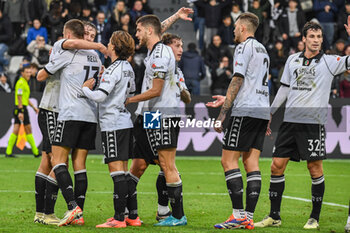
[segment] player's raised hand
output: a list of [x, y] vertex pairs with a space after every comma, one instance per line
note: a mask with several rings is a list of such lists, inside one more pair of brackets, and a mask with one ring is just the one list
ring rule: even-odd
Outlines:
[[88, 87], [91, 91], [92, 89], [93, 88], [95, 83], [95, 79], [93, 78], [92, 78], [88, 79], [88, 80], [84, 82], [83, 87]]
[[347, 20], [347, 24], [344, 24], [344, 26], [346, 30], [348, 35], [350, 36], [350, 15], [349, 15]]
[[183, 20], [192, 21], [192, 18], [187, 15], [192, 14], [194, 13], [193, 9], [189, 8], [181, 7], [183, 8], [181, 8], [177, 11], [177, 15]]
[[212, 96], [213, 99], [217, 99], [214, 101], [206, 103], [206, 106], [209, 107], [216, 108], [222, 106], [224, 104], [226, 97], [221, 95], [215, 95], [217, 96]]

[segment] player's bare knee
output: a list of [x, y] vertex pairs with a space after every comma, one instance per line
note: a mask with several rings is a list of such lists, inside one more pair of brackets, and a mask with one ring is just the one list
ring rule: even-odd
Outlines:
[[315, 178], [319, 177], [323, 175], [323, 168], [322, 163], [312, 163], [312, 162], [307, 164], [307, 167], [311, 176], [311, 177]]
[[276, 162], [278, 161], [273, 160], [272, 164], [271, 165], [271, 175], [283, 175], [285, 168], [284, 164], [282, 163]]

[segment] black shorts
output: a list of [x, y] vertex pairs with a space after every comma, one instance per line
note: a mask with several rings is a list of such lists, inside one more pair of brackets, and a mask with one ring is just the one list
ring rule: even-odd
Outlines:
[[42, 150], [46, 152], [47, 153], [51, 153], [51, 147], [54, 134], [57, 121], [58, 113], [50, 111], [44, 109], [40, 109], [39, 111], [38, 118], [38, 122], [41, 132], [43, 136], [42, 146]]
[[104, 161], [106, 164], [115, 161], [128, 161], [129, 158], [132, 154], [132, 146], [133, 142], [132, 133], [132, 128], [127, 128], [129, 129], [124, 129], [112, 131], [102, 131], [101, 133], [103, 153], [104, 153]]
[[55, 130], [54, 137], [52, 145], [74, 148], [90, 150], [95, 150], [95, 143], [97, 123], [86, 122], [82, 121], [58, 121]]
[[273, 157], [288, 158], [293, 161], [307, 160], [308, 161], [321, 160], [326, 159], [325, 144], [325, 129], [324, 125], [316, 124], [309, 124], [297, 123], [283, 122], [279, 129], [277, 138], [275, 144], [274, 150]]
[[139, 158], [144, 159], [147, 163], [152, 164], [156, 164], [155, 161], [159, 159], [158, 157], [158, 153], [156, 149], [154, 144], [151, 145], [151, 142], [149, 136], [146, 131], [150, 129], [144, 129], [143, 126], [143, 116], [139, 115], [136, 119], [134, 123], [133, 134], [134, 143], [133, 144], [133, 153], [132, 157], [135, 158]]
[[[30, 122], [27, 106], [23, 106], [23, 111], [24, 117], [23, 124], [26, 125], [30, 124]], [[21, 122], [18, 117], [19, 111], [17, 108], [17, 105], [16, 108], [15, 107], [14, 112], [15, 124], [21, 124]]]
[[248, 152], [252, 148], [262, 151], [266, 131], [268, 122], [268, 120], [261, 119], [249, 117], [242, 117], [232, 116], [229, 121], [229, 124], [225, 131], [223, 139], [223, 149], [227, 150]]

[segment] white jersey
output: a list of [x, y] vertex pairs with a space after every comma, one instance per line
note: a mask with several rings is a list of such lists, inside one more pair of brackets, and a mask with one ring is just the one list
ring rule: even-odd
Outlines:
[[233, 104], [231, 116], [245, 116], [262, 119], [270, 120], [270, 110], [269, 95], [268, 82], [270, 58], [264, 46], [255, 39], [250, 36], [247, 40], [239, 44], [235, 49], [233, 69], [234, 76], [242, 77], [244, 80], [236, 97]]
[[135, 77], [134, 72], [130, 64], [125, 60], [116, 60], [105, 70], [101, 78], [100, 84], [98, 89], [106, 94], [107, 98], [103, 102], [99, 103], [99, 120], [101, 131], [111, 131], [124, 129], [133, 127], [133, 124], [131, 120], [131, 115], [129, 111], [125, 108], [125, 101], [127, 97], [135, 92]]
[[327, 55], [321, 52], [316, 56], [310, 59], [307, 59], [302, 52], [290, 55], [287, 61], [284, 70], [281, 80], [281, 85], [289, 86], [290, 90], [287, 99], [284, 117], [285, 122], [317, 124], [326, 124], [327, 118], [327, 111], [330, 91], [333, 77], [342, 73], [350, 68], [348, 56], [341, 57], [334, 55]]
[[174, 55], [170, 47], [158, 42], [151, 51], [148, 51], [148, 54], [144, 61], [146, 68], [141, 90], [142, 93], [152, 88], [153, 83], [153, 79], [155, 76], [155, 74], [161, 74], [156, 76], [164, 79], [164, 84], [162, 89], [161, 96], [153, 98], [147, 101], [140, 102], [136, 111], [136, 114], [140, 115], [145, 111], [155, 111], [159, 110], [164, 117], [169, 116], [174, 116], [179, 114], [178, 101], [180, 97], [180, 91], [177, 85], [177, 76], [175, 75], [175, 71], [176, 63]]
[[92, 50], [64, 50], [62, 47], [64, 40], [60, 40], [54, 44], [54, 48], [57, 52], [54, 56], [50, 56], [50, 62], [45, 66], [45, 70], [50, 74], [53, 74], [61, 70], [60, 81], [61, 79], [61, 85], [59, 99], [59, 114], [58, 121], [66, 121], [70, 120], [97, 123], [97, 108], [95, 102], [85, 97], [82, 91], [82, 85], [88, 78], [97, 77], [101, 68], [101, 62], [96, 52]]
[[39, 108], [58, 113], [59, 111], [59, 102], [60, 82], [60, 76], [61, 72], [59, 71], [52, 75], [46, 80], [46, 84], [39, 107]]
[[176, 67], [176, 71], [177, 79], [180, 86], [186, 90], [188, 90], [187, 85], [186, 87], [184, 75], [180, 68], [178, 67]]

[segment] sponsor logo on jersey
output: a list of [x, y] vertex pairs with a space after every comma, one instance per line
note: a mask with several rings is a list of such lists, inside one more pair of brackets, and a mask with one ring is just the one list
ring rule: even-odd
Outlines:
[[162, 66], [156, 66], [156, 64], [152, 64], [151, 68], [152, 67], [154, 69], [164, 69], [164, 67]]
[[239, 65], [237, 66], [243, 66], [243, 63], [239, 63], [237, 60], [235, 63], [235, 66]]
[[161, 114], [158, 109], [156, 112], [144, 112], [144, 120], [143, 125], [144, 129], [160, 129], [161, 125]]

